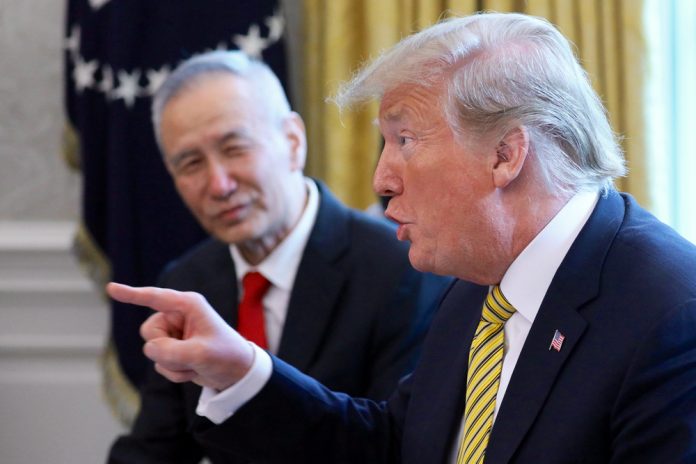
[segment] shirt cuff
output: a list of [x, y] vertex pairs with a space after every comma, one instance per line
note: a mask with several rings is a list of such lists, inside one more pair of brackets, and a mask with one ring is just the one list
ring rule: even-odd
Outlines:
[[250, 369], [243, 378], [223, 391], [218, 391], [208, 387], [203, 387], [196, 412], [200, 416], [206, 417], [215, 424], [220, 424], [229, 418], [240, 408], [258, 394], [268, 381], [272, 373], [272, 360], [268, 353], [253, 343], [249, 342], [254, 350], [254, 359]]

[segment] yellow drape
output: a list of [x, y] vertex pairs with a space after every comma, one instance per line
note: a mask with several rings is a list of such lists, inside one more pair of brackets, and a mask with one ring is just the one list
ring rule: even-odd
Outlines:
[[463, 15], [483, 10], [504, 12], [515, 11], [546, 17], [553, 23], [576, 45], [579, 57], [592, 78], [592, 82], [607, 107], [614, 130], [622, 135], [629, 169], [628, 177], [618, 182], [618, 187], [635, 195], [641, 203], [649, 207], [645, 153], [643, 107], [644, 43], [641, 22], [643, 0], [312, 0], [303, 0], [304, 71], [304, 99], [301, 106], [308, 127], [309, 157], [307, 172], [326, 181], [339, 196], [350, 205], [362, 208], [376, 200], [371, 188], [371, 177], [380, 148], [379, 134], [373, 124], [376, 113], [376, 104], [340, 116], [335, 106], [324, 101], [335, 92], [339, 83], [349, 78], [361, 63], [397, 42], [400, 38], [425, 27], [448, 15]]

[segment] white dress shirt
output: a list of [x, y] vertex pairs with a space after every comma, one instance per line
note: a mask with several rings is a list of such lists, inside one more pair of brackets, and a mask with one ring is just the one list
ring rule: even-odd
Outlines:
[[[516, 311], [504, 325], [505, 347], [500, 382], [497, 394], [493, 420], [495, 420], [519, 356], [538, 311], [554, 276], [572, 244], [594, 209], [599, 195], [595, 192], [583, 192], [575, 195], [567, 203], [517, 257], [510, 266], [501, 280], [500, 287], [507, 300], [515, 307]], [[458, 436], [451, 453], [449, 462], [455, 464], [464, 423], [463, 417]]]
[[[319, 194], [316, 184], [309, 179], [305, 179], [308, 194], [307, 203], [297, 224], [278, 246], [258, 265], [252, 266], [243, 258], [236, 246], [230, 245], [230, 251], [235, 267], [239, 294], [242, 294], [242, 279], [247, 272], [260, 272], [271, 284], [263, 299], [265, 329], [269, 352], [276, 354], [278, 350], [287, 313], [289, 301], [299, 265], [317, 216], [319, 205]], [[223, 417], [222, 421], [229, 416], [228, 411], [237, 409], [255, 395], [268, 380], [272, 369], [270, 358], [266, 352], [252, 343], [256, 350], [254, 365], [258, 367], [229, 389], [225, 391], [226, 395], [217, 395], [216, 391], [207, 388], [203, 389], [197, 410], [198, 415], [211, 414], [215, 417]], [[231, 407], [225, 403], [219, 409], [215, 406], [227, 397], [235, 398]], [[255, 388], [259, 382], [261, 387]], [[246, 390], [251, 385], [251, 391]]]

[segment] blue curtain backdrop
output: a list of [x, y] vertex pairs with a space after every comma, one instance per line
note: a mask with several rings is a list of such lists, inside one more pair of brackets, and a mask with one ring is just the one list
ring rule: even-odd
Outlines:
[[[286, 65], [283, 38], [284, 24], [277, 0], [68, 0], [65, 51], [65, 103], [69, 126], [77, 139], [79, 169], [83, 172], [82, 227], [75, 244], [82, 259], [93, 265], [102, 258], [101, 280], [110, 279], [131, 285], [154, 285], [165, 264], [206, 236], [178, 197], [157, 149], [150, 120], [151, 97], [161, 82], [179, 62], [195, 54], [214, 49], [240, 49], [267, 62], [285, 83]], [[147, 313], [144, 309], [111, 302], [111, 346], [115, 348], [120, 369], [133, 387], [141, 385], [147, 364], [138, 330]]]

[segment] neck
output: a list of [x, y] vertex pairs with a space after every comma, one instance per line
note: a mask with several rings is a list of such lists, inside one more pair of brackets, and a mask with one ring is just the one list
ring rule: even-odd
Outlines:
[[505, 258], [500, 260], [500, 264], [489, 278], [489, 282], [499, 283], [511, 264], [530, 243], [548, 224], [572, 197], [572, 194], [565, 194], [561, 195], [546, 193], [545, 194], [526, 197], [520, 197], [520, 201], [508, 211], [507, 216], [509, 222], [506, 228], [509, 232], [507, 241], [502, 240], [499, 254]]

